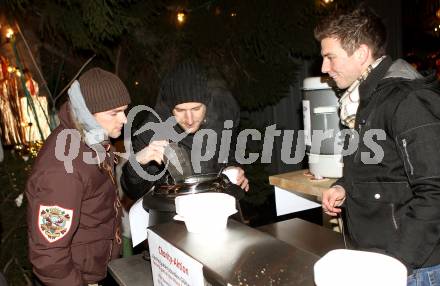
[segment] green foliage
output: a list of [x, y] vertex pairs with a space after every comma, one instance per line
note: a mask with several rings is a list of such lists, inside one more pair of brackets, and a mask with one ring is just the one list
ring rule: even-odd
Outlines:
[[23, 160], [17, 153], [6, 151], [4, 160], [0, 165], [0, 200], [0, 269], [5, 275], [10, 286], [17, 285], [26, 285], [30, 281], [31, 277], [32, 269], [27, 257], [26, 201], [23, 197], [23, 205], [17, 206], [15, 199], [24, 192], [25, 184], [32, 162]]
[[19, 18], [28, 16], [38, 18], [39, 22], [38, 28], [42, 39], [59, 48], [65, 48], [68, 50], [85, 50], [109, 56], [113, 51], [114, 44], [118, 41], [129, 28], [139, 24], [140, 20], [126, 13], [128, 7], [136, 1], [112, 0], [90, 0], [86, 1], [76, 0], [46, 0], [42, 1], [22, 0], [11, 0], [6, 4], [10, 7], [20, 7], [19, 11], [13, 11], [14, 16]]
[[2, 6], [7, 9], [11, 9], [13, 11], [18, 11], [16, 10], [23, 12], [25, 8], [29, 3], [29, 0], [3, 0], [1, 4], [1, 6]]
[[[219, 68], [229, 84], [243, 109], [248, 110], [256, 110], [278, 102], [285, 94], [295, 75], [298, 60], [319, 55], [318, 46], [313, 37], [313, 30], [317, 17], [326, 12], [356, 1], [352, 0], [340, 1], [324, 6], [322, 1], [258, 0], [210, 0], [179, 1], [175, 0], [147, 1], [135, 0], [41, 0], [8, 0], [9, 6], [24, 7], [24, 14], [14, 13], [33, 17], [38, 21], [37, 27], [43, 41], [48, 42], [64, 51], [86, 52], [98, 54], [100, 64], [104, 61], [117, 65], [123, 78], [130, 81], [129, 87], [134, 95], [134, 102], [153, 104], [155, 99], [162, 76], [177, 62], [190, 58], [197, 58], [208, 64]], [[186, 11], [186, 22], [180, 25], [176, 19], [177, 11]], [[140, 84], [134, 85], [135, 80]]]
[[[57, 4], [51, 3], [45, 6], [42, 12], [43, 17], [50, 19], [46, 22], [42, 22], [43, 26], [46, 25], [46, 29], [58, 31], [55, 35], [59, 34], [60, 30], [65, 39], [76, 49], [83, 49], [98, 52], [106, 51], [113, 42], [119, 38], [127, 31], [129, 27], [139, 24], [138, 20], [124, 13], [124, 8], [126, 1], [107, 0], [97, 0], [79, 1], [67, 1], [69, 9], [65, 10], [65, 4], [61, 4], [63, 8], [59, 8]], [[54, 13], [53, 9], [58, 10], [58, 15]], [[62, 26], [54, 26], [60, 24]]]
[[[192, 10], [189, 6], [188, 22], [180, 30], [185, 34], [183, 38], [190, 47], [187, 54], [181, 57], [193, 57], [204, 58], [206, 62], [222, 67], [224, 73], [243, 109], [254, 110], [278, 102], [286, 92], [295, 73], [296, 65], [295, 58], [312, 55], [317, 52], [317, 46], [313, 39], [311, 29], [313, 17], [305, 21], [303, 15], [313, 12], [313, 4], [308, 1], [277, 1], [276, 5], [271, 1], [263, 1], [245, 0], [243, 1], [218, 1], [206, 9]], [[298, 41], [297, 35], [307, 35]]]

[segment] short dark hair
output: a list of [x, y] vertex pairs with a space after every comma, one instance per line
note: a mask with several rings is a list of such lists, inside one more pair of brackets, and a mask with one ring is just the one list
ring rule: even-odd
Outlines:
[[386, 46], [387, 34], [385, 26], [379, 16], [375, 14], [372, 10], [363, 5], [349, 12], [343, 12], [339, 11], [331, 14], [321, 20], [315, 28], [314, 33], [315, 38], [319, 41], [325, 38], [335, 38], [340, 40], [342, 48], [350, 55], [362, 44], [366, 44], [372, 49], [374, 58], [376, 59], [384, 55]]

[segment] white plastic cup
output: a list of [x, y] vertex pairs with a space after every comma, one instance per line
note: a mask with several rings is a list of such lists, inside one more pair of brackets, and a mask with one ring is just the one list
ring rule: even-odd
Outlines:
[[239, 169], [234, 167], [229, 168], [225, 169], [222, 173], [227, 176], [231, 183], [236, 184], [237, 184], [237, 180], [239, 172]]

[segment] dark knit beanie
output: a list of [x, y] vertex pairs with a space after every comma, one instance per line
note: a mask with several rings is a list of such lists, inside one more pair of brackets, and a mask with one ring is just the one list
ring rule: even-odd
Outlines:
[[178, 65], [168, 74], [167, 74], [162, 82], [160, 94], [161, 99], [168, 107], [172, 109], [179, 104], [189, 102], [199, 102], [205, 104], [207, 107], [210, 100], [210, 96], [208, 92], [207, 78], [207, 74], [204, 68], [196, 63], [192, 62], [185, 62]]
[[99, 68], [92, 68], [79, 77], [80, 88], [88, 109], [92, 114], [109, 110], [130, 104], [131, 100], [127, 89], [119, 77], [114, 74]]

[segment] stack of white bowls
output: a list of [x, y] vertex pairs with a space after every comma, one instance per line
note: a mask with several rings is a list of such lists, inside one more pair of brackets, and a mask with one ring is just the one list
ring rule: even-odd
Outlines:
[[407, 269], [401, 262], [394, 258], [389, 256], [377, 253], [371, 252], [341, 249], [337, 249], [329, 252], [314, 264], [314, 279], [317, 286], [407, 286]]
[[194, 194], [175, 197], [176, 213], [175, 219], [184, 221], [188, 232], [195, 233], [207, 233], [218, 232], [226, 229], [228, 217], [237, 212], [236, 207], [236, 202], [235, 198], [227, 194], [221, 193], [202, 193], [198, 194]]

